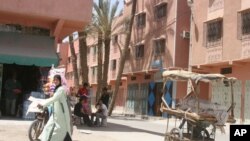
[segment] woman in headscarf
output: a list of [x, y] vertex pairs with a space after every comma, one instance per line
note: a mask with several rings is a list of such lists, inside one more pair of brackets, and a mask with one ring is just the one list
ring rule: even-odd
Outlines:
[[62, 80], [60, 75], [55, 75], [53, 81], [56, 86], [54, 91], [54, 95], [48, 99], [44, 100], [46, 101], [38, 105], [38, 107], [41, 108], [48, 107], [46, 106], [52, 105], [52, 114], [49, 119], [43, 130], [43, 131], [39, 137], [40, 140], [43, 141], [64, 141], [64, 140], [66, 136], [71, 138], [72, 131], [71, 128], [70, 114], [69, 109], [67, 103], [67, 98], [65, 89], [62, 85]]

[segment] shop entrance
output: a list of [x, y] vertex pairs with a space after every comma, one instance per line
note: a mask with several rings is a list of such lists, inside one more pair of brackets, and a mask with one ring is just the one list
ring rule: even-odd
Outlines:
[[16, 101], [16, 112], [15, 116], [20, 117], [22, 117], [22, 111], [21, 113], [23, 103], [29, 96], [32, 91], [41, 91], [41, 77], [40, 68], [36, 66], [25, 66], [13, 64], [3, 64], [2, 70], [2, 86], [0, 100], [0, 105], [3, 117], [4, 116], [6, 116], [6, 105], [5, 107], [6, 102], [5, 83], [7, 79], [11, 78], [13, 72], [15, 72], [17, 76], [17, 80], [21, 83], [22, 89], [21, 88], [22, 92], [19, 94], [18, 95]]

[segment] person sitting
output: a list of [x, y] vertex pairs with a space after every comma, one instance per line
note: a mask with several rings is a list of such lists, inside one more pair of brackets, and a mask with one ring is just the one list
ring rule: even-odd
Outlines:
[[81, 98], [82, 97], [89, 97], [89, 91], [88, 93], [89, 85], [86, 81], [80, 89], [79, 87], [79, 89], [76, 96]]
[[[100, 126], [101, 122], [100, 124], [100, 119], [102, 119], [102, 120], [107, 118], [108, 112], [107, 108], [105, 104], [104, 105], [102, 100], [99, 100], [98, 104], [96, 106], [97, 110], [96, 112], [91, 114], [91, 122], [95, 124], [93, 125]], [[96, 117], [95, 121], [94, 122], [94, 117]]]
[[75, 106], [77, 102], [78, 101], [73, 87], [70, 87], [69, 92], [68, 96], [67, 94], [69, 100], [70, 108], [74, 109]]
[[84, 123], [88, 126], [92, 126], [92, 124], [89, 117], [89, 114], [91, 114], [86, 106], [87, 97], [82, 97], [78, 100], [80, 101], [75, 105], [74, 110], [74, 115], [78, 116], [79, 117], [83, 117]]
[[108, 91], [107, 87], [104, 87], [102, 90], [102, 94], [100, 100], [102, 100], [103, 104], [105, 104], [108, 109], [109, 103], [110, 95]]

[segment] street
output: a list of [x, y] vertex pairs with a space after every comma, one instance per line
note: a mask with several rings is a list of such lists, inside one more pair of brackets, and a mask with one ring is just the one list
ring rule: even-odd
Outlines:
[[[106, 141], [136, 141], [140, 140], [147, 141], [164, 141], [164, 134], [166, 130], [167, 119], [153, 119], [145, 120], [137, 118], [133, 118], [121, 116], [113, 116], [108, 119], [108, 127], [90, 127], [84, 126], [78, 127], [74, 127], [73, 140], [76, 141], [86, 140], [91, 141], [95, 141], [99, 140]], [[13, 119], [14, 120], [6, 119], [0, 119], [0, 141], [29, 141], [27, 133], [29, 126], [32, 121], [19, 120]], [[221, 134], [219, 130], [217, 130], [216, 141], [229, 141], [228, 129], [227, 125], [226, 134]], [[172, 119], [169, 125], [173, 127], [174, 123]]]

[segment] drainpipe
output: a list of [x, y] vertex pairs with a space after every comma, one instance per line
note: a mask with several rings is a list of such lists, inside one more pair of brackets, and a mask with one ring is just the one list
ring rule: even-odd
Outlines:
[[189, 55], [188, 70], [191, 71], [192, 71], [191, 63], [192, 61], [192, 37], [193, 23], [193, 0], [187, 0], [187, 3], [190, 8], [191, 12], [190, 21], [190, 31], [189, 46]]
[[[192, 57], [192, 39], [193, 33], [192, 35], [193, 25], [193, 0], [187, 0], [187, 3], [190, 8], [191, 12], [190, 19], [190, 29], [189, 34], [190, 32], [189, 43], [189, 56], [188, 67], [188, 71], [192, 71], [192, 65], [191, 67]], [[189, 81], [188, 80], [187, 93], [187, 94], [192, 91], [192, 85], [191, 83], [193, 82]]]
[[[178, 14], [177, 15], [178, 11], [178, 0], [176, 0], [175, 10], [176, 8], [175, 15], [175, 29], [174, 44], [174, 50], [173, 55], [174, 53], [173, 66], [171, 67], [176, 67], [176, 48], [177, 44], [176, 46], [177, 42], [176, 44], [177, 40], [176, 42], [177, 38], [177, 28]], [[173, 82], [172, 89], [173, 89], [172, 92], [172, 106], [174, 109], [176, 104], [176, 100], [177, 90], [176, 92], [177, 86], [177, 82], [175, 81], [171, 81]]]

